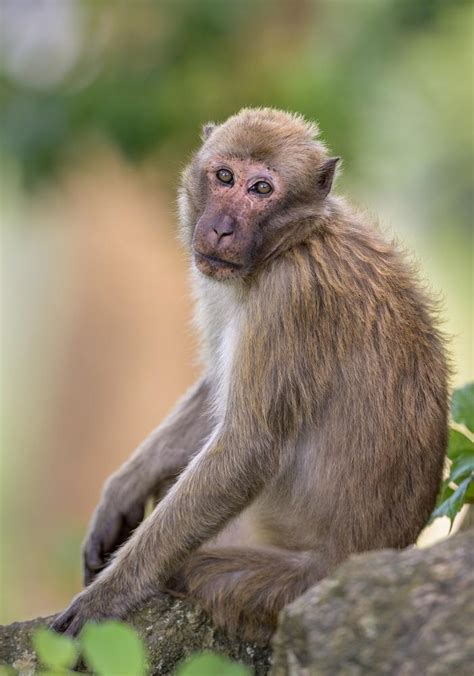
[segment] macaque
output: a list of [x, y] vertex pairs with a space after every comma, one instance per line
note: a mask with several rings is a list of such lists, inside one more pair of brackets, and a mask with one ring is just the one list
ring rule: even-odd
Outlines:
[[[318, 138], [318, 127], [297, 115], [266, 108], [244, 109], [220, 125], [208, 124], [203, 128], [203, 142], [182, 175], [179, 197], [181, 237], [188, 251], [203, 347], [203, 375], [170, 415], [107, 482], [84, 544], [85, 588], [53, 623], [53, 628], [74, 636], [88, 620], [123, 616], [164, 589], [195, 598], [225, 630], [253, 640], [266, 640], [273, 632], [281, 608], [323, 578], [352, 553], [379, 548], [402, 548], [414, 543], [432, 511], [439, 486], [447, 440], [448, 374], [443, 337], [436, 327], [434, 305], [401, 252], [341, 198], [331, 192], [338, 161]], [[161, 496], [151, 514], [144, 519], [145, 503], [157, 494]]]

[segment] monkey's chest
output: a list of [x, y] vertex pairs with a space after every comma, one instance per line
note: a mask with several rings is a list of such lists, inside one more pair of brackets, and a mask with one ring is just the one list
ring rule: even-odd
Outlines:
[[224, 414], [229, 398], [233, 371], [240, 338], [240, 325], [239, 316], [230, 317], [223, 327], [218, 338], [215, 353], [215, 357], [212, 361], [211, 366], [214, 372], [215, 380], [217, 384], [216, 401], [217, 410]]

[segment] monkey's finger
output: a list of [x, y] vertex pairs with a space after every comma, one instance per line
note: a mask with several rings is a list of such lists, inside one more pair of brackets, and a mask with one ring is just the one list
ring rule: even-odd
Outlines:
[[106, 564], [105, 558], [102, 552], [102, 548], [101, 543], [94, 538], [91, 538], [86, 544], [84, 550], [83, 557], [84, 583], [86, 587], [105, 566]]
[[69, 636], [73, 638], [79, 634], [85, 623], [85, 619], [78, 613], [63, 632], [64, 635]]
[[93, 577], [106, 566], [109, 555], [116, 548], [116, 542], [123, 524], [122, 516], [119, 516], [109, 520], [105, 526], [97, 526], [89, 537], [84, 546], [83, 554], [84, 576], [92, 574]]
[[83, 573], [84, 585], [87, 586], [91, 583], [98, 573], [106, 567], [107, 563], [107, 557], [103, 551], [102, 542], [96, 537], [92, 536], [85, 544], [83, 552]]
[[83, 573], [84, 585], [85, 587], [89, 586], [91, 583], [104, 568], [104, 566], [97, 568], [92, 568], [88, 566], [87, 561], [84, 564], [84, 575]]
[[98, 539], [93, 537], [88, 540], [85, 546], [84, 553], [83, 555], [85, 564], [92, 570], [98, 570], [103, 567], [105, 562], [105, 558], [102, 552], [102, 544]]
[[145, 503], [141, 501], [136, 503], [125, 512], [118, 517], [114, 524], [109, 526], [109, 531], [107, 531], [107, 535], [102, 544], [103, 550], [103, 556], [106, 566], [111, 554], [123, 544], [130, 536], [133, 531], [143, 519], [145, 508]]
[[123, 515], [119, 514], [109, 519], [104, 527], [96, 529], [89, 538], [85, 545], [83, 554], [84, 584], [87, 587], [93, 580], [107, 565], [111, 554], [128, 538], [131, 529], [126, 523]]
[[136, 503], [129, 509], [125, 515], [125, 520], [130, 529], [134, 530], [143, 519], [145, 510], [145, 503], [142, 501]]
[[106, 563], [108, 555], [112, 553], [117, 547], [121, 537], [125, 524], [124, 514], [118, 513], [108, 519], [104, 524], [102, 528], [97, 534], [97, 538], [100, 542], [101, 548], [100, 554], [102, 555], [102, 566]]
[[139, 501], [133, 505], [125, 514], [117, 513], [103, 522], [103, 525], [97, 526], [90, 536], [84, 547], [83, 559], [84, 579], [84, 585], [88, 586], [95, 578], [107, 565], [111, 554], [128, 539], [131, 533], [143, 519], [145, 508], [145, 501]]
[[68, 627], [74, 616], [76, 612], [76, 607], [73, 602], [67, 609], [57, 616], [55, 620], [51, 623], [50, 628], [54, 631], [59, 633], [63, 633]]

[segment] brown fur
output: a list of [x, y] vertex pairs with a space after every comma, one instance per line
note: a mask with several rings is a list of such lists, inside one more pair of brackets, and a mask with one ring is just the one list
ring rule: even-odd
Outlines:
[[[217, 127], [210, 125], [203, 131], [204, 143], [183, 174], [180, 196], [182, 239], [190, 249], [206, 368], [204, 380], [110, 482], [93, 521], [85, 549], [87, 575], [91, 579], [107, 562], [107, 556], [131, 531], [136, 520], [126, 515], [172, 475], [181, 474], [151, 515], [134, 532], [109, 565], [56, 622], [55, 627], [75, 633], [87, 618], [123, 614], [171, 579], [204, 605], [220, 625], [253, 638], [265, 638], [273, 630], [279, 610], [353, 552], [383, 547], [404, 547], [414, 542], [433, 508], [441, 475], [447, 435], [447, 369], [442, 338], [434, 324], [432, 304], [403, 255], [342, 200], [329, 194], [337, 158], [329, 158], [325, 146], [317, 140], [317, 128], [298, 116], [268, 109], [247, 109]], [[272, 194], [258, 197], [248, 188], [259, 175], [272, 182]], [[232, 186], [216, 183], [216, 171], [223, 164], [235, 174]]]

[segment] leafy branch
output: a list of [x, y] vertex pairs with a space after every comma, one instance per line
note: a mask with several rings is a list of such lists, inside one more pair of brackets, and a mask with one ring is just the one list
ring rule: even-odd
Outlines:
[[436, 507], [431, 516], [430, 522], [439, 517], [446, 516], [450, 519], [451, 527], [456, 516], [464, 504], [474, 504], [474, 383], [470, 383], [464, 387], [456, 390], [453, 394], [451, 411], [452, 417], [447, 453], [449, 464], [449, 474], [442, 484]]

